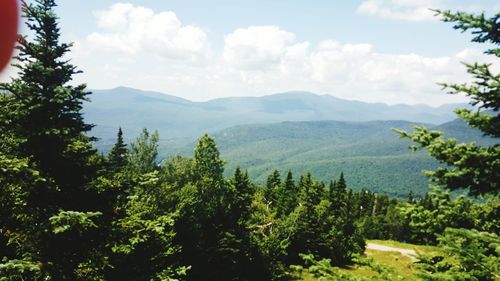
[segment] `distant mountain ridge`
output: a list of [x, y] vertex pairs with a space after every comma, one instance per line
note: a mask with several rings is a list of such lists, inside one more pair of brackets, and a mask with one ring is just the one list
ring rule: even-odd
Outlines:
[[91, 96], [92, 102], [86, 103], [84, 108], [86, 121], [97, 124], [92, 134], [102, 139], [96, 144], [104, 152], [114, 144], [118, 126], [122, 127], [129, 141], [136, 137], [143, 127], [160, 130], [160, 157], [165, 158], [178, 153], [190, 156], [195, 141], [201, 134], [208, 132], [215, 138], [223, 159], [227, 160], [227, 175], [231, 174], [237, 166], [248, 170], [252, 179], [263, 182], [273, 168], [285, 172], [290, 169], [297, 175], [308, 172], [325, 181], [336, 178], [343, 170], [350, 186], [357, 189], [364, 188], [403, 198], [411, 191], [418, 195], [427, 191], [427, 181], [421, 171], [435, 169], [439, 164], [423, 151], [414, 153], [408, 149], [410, 142], [399, 138], [391, 129], [396, 128], [409, 130], [416, 124], [443, 131], [449, 136], [453, 136], [462, 141], [476, 141], [491, 143], [491, 139], [483, 138], [480, 132], [467, 126], [463, 121], [455, 119], [453, 109], [464, 105], [446, 105], [436, 108], [423, 105], [397, 105], [373, 104], [339, 99], [331, 96], [323, 96], [305, 92], [292, 92], [260, 97], [223, 98], [204, 102], [196, 102], [155, 92], [148, 92], [125, 88], [118, 88], [110, 90], [97, 91]]
[[465, 106], [461, 104], [432, 107], [424, 105], [389, 105], [378, 103], [368, 103], [341, 99], [328, 95], [318, 95], [307, 92], [290, 92], [259, 97], [239, 97], [214, 99], [206, 102], [195, 102], [162, 93], [120, 87], [108, 90], [92, 90], [91, 102], [84, 104], [84, 114], [86, 121], [97, 125], [92, 133], [101, 140], [101, 144], [108, 144], [112, 141], [119, 126], [123, 127], [126, 138], [130, 139], [136, 136], [144, 126], [150, 129], [158, 129], [164, 139], [194, 138], [206, 132], [211, 133], [237, 125], [271, 123], [287, 121], [311, 121], [328, 120], [351, 121], [392, 120], [403, 120], [415, 122], [438, 124], [453, 120], [454, 116], [451, 108]]

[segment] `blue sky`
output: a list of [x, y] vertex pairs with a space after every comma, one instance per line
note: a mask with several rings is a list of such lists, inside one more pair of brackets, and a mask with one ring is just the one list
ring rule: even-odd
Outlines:
[[[57, 9], [64, 41], [76, 42], [70, 58], [85, 72], [77, 78], [77, 82], [86, 82], [90, 88], [98, 89], [127, 86], [148, 90], [155, 90], [194, 100], [203, 100], [231, 96], [258, 96], [293, 90], [302, 90], [349, 99], [389, 103], [424, 103], [434, 105], [465, 100], [461, 97], [448, 96], [441, 92], [435, 82], [462, 81], [468, 77], [460, 64], [461, 61], [478, 61], [497, 62], [482, 53], [484, 46], [469, 42], [470, 36], [453, 30], [450, 24], [439, 22], [427, 8], [448, 8], [492, 14], [500, 9], [496, 1], [436, 0], [366, 0], [360, 1], [306, 0], [214, 0], [210, 1], [178, 0], [142, 0], [119, 1], [105, 0], [59, 0]], [[3, 73], [4, 80], [11, 73]]]
[[[213, 43], [218, 47], [222, 47], [224, 35], [242, 27], [264, 25], [276, 25], [285, 30], [293, 31], [297, 36], [299, 40], [308, 40], [312, 42], [317, 42], [327, 38], [334, 38], [339, 41], [349, 43], [369, 42], [375, 46], [377, 50], [385, 52], [411, 52], [427, 55], [446, 55], [460, 50], [467, 46], [472, 47], [476, 45], [469, 42], [470, 37], [452, 30], [449, 24], [443, 24], [437, 21], [404, 21], [386, 20], [379, 17], [355, 13], [363, 1], [339, 0], [256, 0], [249, 1], [236, 0], [137, 0], [124, 2], [150, 8], [156, 11], [174, 11], [184, 24], [192, 24], [205, 28], [213, 37]], [[118, 2], [111, 0], [90, 0], [84, 1], [67, 0], [59, 2], [58, 10], [61, 17], [64, 34], [70, 35], [69, 40], [84, 36], [96, 29], [95, 19], [92, 15], [92, 11], [103, 10]], [[469, 10], [482, 11], [494, 8], [497, 1], [463, 1], [452, 1]]]

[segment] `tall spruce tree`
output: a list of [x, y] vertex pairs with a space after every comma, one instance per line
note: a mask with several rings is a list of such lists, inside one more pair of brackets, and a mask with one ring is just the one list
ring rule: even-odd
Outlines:
[[[54, 9], [56, 5], [54, 0], [37, 0], [31, 3], [22, 2], [22, 13], [33, 36], [20, 37], [18, 44], [19, 54], [17, 58], [18, 77], [7, 83], [0, 85], [1, 99], [0, 109], [2, 118], [8, 118], [8, 122], [1, 122], [2, 135], [7, 134], [17, 141], [14, 153], [18, 159], [23, 159], [25, 167], [35, 169], [31, 172], [39, 178], [30, 185], [18, 186], [16, 204], [23, 208], [13, 208], [11, 216], [17, 218], [16, 224], [2, 226], [2, 231], [8, 234], [9, 245], [14, 245], [15, 251], [14, 259], [38, 263], [39, 278], [57, 280], [87, 280], [99, 277], [105, 263], [98, 249], [102, 244], [104, 232], [98, 231], [103, 206], [97, 191], [91, 183], [95, 177], [99, 157], [91, 145], [92, 138], [85, 135], [93, 126], [84, 122], [81, 112], [83, 102], [87, 100], [85, 85], [71, 86], [70, 81], [79, 71], [63, 57], [69, 52], [71, 44], [59, 43], [60, 31]], [[13, 183], [19, 179], [2, 176], [2, 181]]]
[[[8, 128], [23, 140], [20, 146], [20, 154], [25, 157], [30, 157], [36, 164], [44, 176], [52, 180], [63, 191], [58, 194], [64, 194], [66, 190], [80, 187], [89, 181], [92, 175], [93, 166], [89, 164], [89, 157], [96, 153], [91, 147], [90, 138], [83, 135], [93, 127], [84, 122], [81, 112], [82, 104], [90, 93], [85, 91], [85, 85], [73, 86], [69, 84], [74, 74], [81, 73], [63, 57], [70, 51], [71, 44], [59, 43], [60, 33], [54, 9], [56, 5], [54, 0], [38, 0], [33, 4], [23, 4], [22, 9], [28, 27], [34, 34], [34, 38], [22, 37], [18, 40], [19, 54], [17, 58], [18, 63], [14, 64], [18, 69], [19, 78], [14, 78], [11, 83], [0, 85], [0, 89], [4, 91], [10, 98], [11, 121]], [[75, 206], [77, 202], [72, 202], [63, 197], [60, 202]]]
[[128, 153], [127, 146], [124, 142], [123, 137], [123, 133], [121, 127], [120, 127], [117, 134], [117, 140], [115, 144], [111, 150], [108, 155], [108, 159], [110, 166], [112, 170], [116, 171], [126, 166], [127, 162]]
[[277, 194], [277, 192], [281, 184], [281, 178], [280, 174], [278, 170], [273, 170], [273, 172], [268, 176], [265, 189], [264, 191], [264, 195], [267, 201], [273, 204], [276, 204]]
[[281, 184], [277, 192], [277, 204], [276, 202], [277, 208], [277, 216], [279, 217], [290, 214], [293, 211], [297, 204], [298, 195], [298, 191], [294, 181], [292, 172], [289, 170], [286, 177], [285, 181]]

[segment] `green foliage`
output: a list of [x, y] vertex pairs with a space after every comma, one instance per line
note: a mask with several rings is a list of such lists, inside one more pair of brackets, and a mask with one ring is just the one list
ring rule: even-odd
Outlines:
[[[91, 146], [91, 138], [85, 135], [93, 126], [84, 122], [81, 112], [83, 102], [87, 100], [85, 85], [72, 86], [72, 77], [79, 72], [65, 57], [72, 45], [59, 42], [60, 32], [54, 11], [56, 4], [50, 0], [41, 0], [30, 3], [23, 3], [22, 9], [28, 28], [33, 34], [32, 41], [27, 37], [20, 38], [18, 42], [19, 53], [16, 65], [19, 75], [9, 83], [0, 84], [0, 138], [3, 143], [0, 148], [1, 184], [0, 199], [6, 208], [1, 214], [0, 254], [8, 260], [38, 264], [40, 278], [51, 278], [57, 280], [98, 280], [106, 263], [99, 253], [104, 247], [106, 231], [102, 226], [107, 222], [100, 215], [106, 213], [106, 203], [93, 184], [98, 172], [102, 159]], [[85, 272], [90, 264], [94, 277], [90, 278]]]
[[500, 232], [500, 200], [493, 198], [488, 198], [486, 201], [480, 204], [474, 204], [471, 208], [471, 215], [474, 221], [475, 228], [481, 231], [499, 234]]
[[421, 257], [420, 265], [421, 269], [420, 276], [423, 280], [433, 280], [438, 281], [443, 280], [498, 280], [500, 277], [500, 260], [498, 250], [500, 246], [500, 238], [495, 234], [472, 230], [447, 228], [439, 239], [440, 245], [444, 251], [444, 256], [425, 257]]
[[446, 167], [440, 167], [434, 171], [426, 171], [426, 175], [430, 177], [433, 182], [451, 189], [455, 189], [468, 188], [472, 194], [496, 193], [498, 188], [498, 182], [500, 182], [500, 177], [497, 171], [500, 170], [500, 146], [481, 147], [474, 143], [459, 143], [454, 139], [444, 139], [440, 131], [429, 131], [422, 127], [415, 127], [415, 131], [411, 134], [405, 132], [399, 131], [402, 137], [408, 138], [415, 142], [419, 143], [420, 147], [414, 147], [414, 149], [425, 148], [432, 157], [447, 165]]
[[202, 178], [204, 177], [209, 178], [213, 180], [212, 184], [222, 184], [223, 179], [224, 165], [224, 161], [220, 159], [220, 153], [216, 146], [214, 139], [206, 134], [200, 138], [195, 146], [194, 155], [196, 169], [199, 174]]
[[280, 174], [278, 170], [274, 170], [268, 177], [267, 180], [264, 195], [267, 201], [271, 203], [272, 204], [276, 204], [277, 194], [278, 191], [281, 185], [281, 178]]
[[276, 195], [277, 199], [276, 200], [276, 208], [277, 216], [280, 217], [291, 214], [290, 213], [294, 210], [298, 203], [298, 198], [299, 188], [294, 181], [292, 172], [288, 171], [285, 181], [277, 188]]
[[110, 258], [114, 268], [107, 273], [108, 278], [114, 280], [122, 280], [126, 279], [137, 280], [174, 280], [185, 275], [190, 266], [182, 266], [175, 261], [175, 257], [180, 251], [180, 247], [174, 244], [175, 233], [174, 225], [177, 214], [172, 205], [168, 204], [167, 198], [172, 195], [173, 190], [160, 179], [158, 170], [141, 175], [139, 180], [131, 190], [124, 207], [124, 215], [114, 223], [115, 239], [111, 241], [113, 254]]
[[428, 193], [424, 199], [418, 203], [413, 205], [409, 205], [401, 209], [403, 215], [408, 223], [409, 236], [408, 239], [410, 242], [422, 244], [436, 244], [438, 235], [444, 232], [447, 227], [470, 228], [474, 227], [474, 218], [470, 215], [472, 202], [462, 196], [451, 200], [448, 192], [442, 192], [439, 188], [435, 188], [433, 192]]
[[[219, 152], [213, 139], [207, 135], [203, 135], [195, 146], [194, 159], [186, 162], [187, 166], [174, 165], [180, 161], [171, 162], [168, 166], [171, 175], [186, 175], [177, 194], [178, 205], [176, 209], [179, 213], [175, 223], [175, 230], [177, 234], [175, 240], [183, 249], [178, 258], [185, 264], [189, 264], [191, 268], [187, 276], [187, 280], [211, 280], [215, 279], [228, 280], [255, 280], [270, 279], [266, 264], [262, 264], [261, 252], [252, 242], [251, 234], [249, 230], [249, 219], [254, 191], [247, 174], [237, 168], [234, 177], [231, 181], [226, 181], [223, 175], [224, 163], [219, 156]], [[182, 169], [193, 169], [190, 171], [182, 171]]]
[[[0, 101], [0, 257], [0, 280], [285, 280], [290, 278], [289, 267], [300, 270], [307, 266], [309, 272], [323, 280], [366, 280], [349, 275], [337, 267], [356, 263], [370, 268], [382, 280], [402, 279], [392, 269], [360, 256], [364, 251], [364, 237], [397, 239], [440, 244], [446, 255], [440, 260], [422, 258], [422, 276], [431, 280], [442, 278], [489, 280], [498, 276], [498, 235], [474, 230], [457, 230], [448, 227], [463, 227], [498, 232], [499, 205], [496, 197], [474, 205], [465, 197], [450, 198], [448, 193], [438, 191], [403, 202], [365, 190], [357, 191], [348, 188], [343, 172], [329, 187], [306, 172], [295, 183], [291, 169], [283, 181], [278, 170], [273, 170], [264, 186], [252, 184], [248, 172], [237, 167], [231, 178], [224, 178], [225, 163], [213, 138], [204, 134], [195, 145], [193, 157], [176, 156], [158, 163], [159, 134], [144, 129], [128, 149], [120, 129], [114, 146], [107, 157], [98, 155], [92, 147], [92, 139], [84, 134], [93, 126], [85, 124], [80, 112], [87, 95], [84, 86], [68, 86], [77, 69], [62, 58], [71, 45], [60, 44], [54, 0], [40, 0], [22, 6], [35, 40], [20, 39], [19, 78], [1, 86]], [[496, 146], [483, 148], [475, 144], [463, 145], [442, 138], [440, 133], [418, 129], [413, 135], [406, 134], [437, 155], [439, 160], [456, 166], [458, 170], [439, 170], [432, 175], [445, 185], [468, 183], [472, 192], [482, 193], [495, 189]], [[463, 119], [495, 137], [495, 117], [473, 116], [462, 110]], [[492, 85], [484, 68], [478, 67], [483, 76], [481, 92]], [[365, 150], [379, 156], [386, 152], [363, 146]], [[468, 275], [457, 275], [460, 269], [466, 269]], [[493, 106], [478, 98], [489, 110]], [[459, 92], [468, 89], [449, 86]]]
[[22, 260], [4, 260], [0, 265], [0, 281], [25, 280], [37, 280], [42, 277], [42, 273], [39, 265], [28, 261]]
[[[500, 14], [498, 13], [494, 16], [490, 18], [486, 18], [484, 14], [476, 15], [464, 12], [439, 11], [438, 9], [437, 13], [442, 16], [442, 20], [445, 22], [454, 22], [454, 29], [458, 29], [463, 32], [471, 30], [474, 35], [473, 42], [483, 43], [486, 42], [492, 43], [496, 45], [500, 44], [500, 35], [499, 31], [500, 24], [499, 22]], [[487, 51], [487, 53], [493, 54], [499, 56], [500, 54], [498, 48], [494, 48]]]
[[49, 218], [49, 222], [52, 228], [53, 234], [59, 234], [64, 233], [69, 231], [73, 232], [84, 233], [88, 229], [97, 228], [97, 224], [93, 220], [93, 218], [98, 217], [103, 214], [99, 212], [89, 212], [65, 211], [61, 211], [56, 215]]
[[157, 163], [159, 134], [156, 130], [152, 135], [145, 127], [137, 139], [130, 146], [130, 150], [128, 154], [128, 168], [131, 173], [139, 175], [151, 172], [157, 169], [158, 166]]

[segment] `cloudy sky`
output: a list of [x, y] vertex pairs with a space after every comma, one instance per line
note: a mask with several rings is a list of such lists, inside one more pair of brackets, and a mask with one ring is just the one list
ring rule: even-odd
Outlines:
[[[367, 0], [361, 1], [329, 0], [132, 0], [121, 2], [107, 0], [60, 0], [57, 10], [64, 40], [75, 42], [70, 58], [84, 73], [77, 76], [77, 82], [84, 82], [92, 89], [103, 89], [124, 86], [158, 91], [198, 101], [231, 96], [259, 96], [294, 90], [302, 90], [349, 99], [373, 102], [440, 105], [444, 103], [462, 101], [463, 97], [450, 96], [441, 91], [436, 82], [463, 81], [468, 77], [460, 62], [486, 61], [493, 62], [493, 58], [483, 55], [485, 45], [469, 43], [470, 36], [453, 30], [450, 24], [440, 22], [428, 8], [455, 9], [476, 12], [485, 11], [489, 16], [500, 10], [497, 1], [435, 0]], [[0, 79], [5, 80], [12, 72], [2, 73]]]

